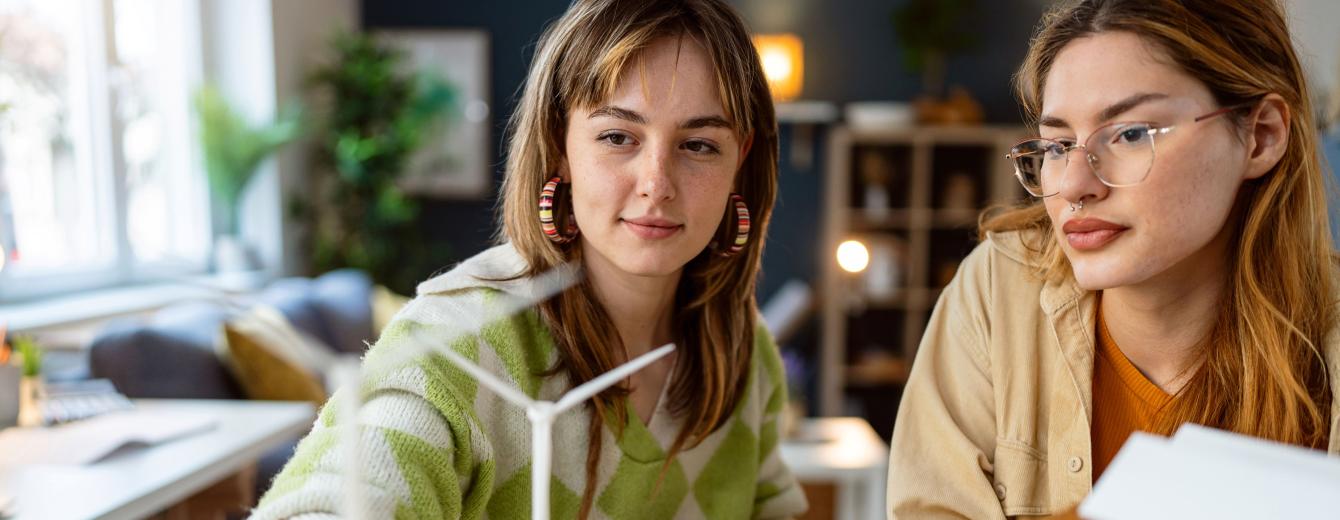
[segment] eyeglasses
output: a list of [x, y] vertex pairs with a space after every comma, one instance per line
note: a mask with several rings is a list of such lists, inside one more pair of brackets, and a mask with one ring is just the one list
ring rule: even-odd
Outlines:
[[[1115, 188], [1132, 186], [1146, 180], [1157, 154], [1156, 137], [1172, 132], [1177, 126], [1159, 127], [1147, 122], [1116, 122], [1097, 128], [1082, 145], [1073, 141], [1042, 138], [1028, 139], [1013, 146], [1006, 158], [1014, 161], [1016, 178], [1030, 194], [1036, 197], [1051, 197], [1060, 191], [1071, 151], [1083, 148], [1088, 164], [1098, 179], [1106, 185]], [[1198, 123], [1256, 104], [1248, 103], [1224, 108], [1194, 118], [1193, 123]]]

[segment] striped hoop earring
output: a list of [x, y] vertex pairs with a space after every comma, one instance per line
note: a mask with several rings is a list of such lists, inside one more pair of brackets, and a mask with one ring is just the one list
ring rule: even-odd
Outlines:
[[554, 212], [554, 202], [557, 191], [561, 183], [561, 177], [555, 176], [546, 183], [541, 191], [538, 204], [539, 208], [539, 219], [543, 233], [551, 241], [557, 244], [565, 244], [576, 238], [579, 233], [575, 219], [571, 214], [562, 220], [566, 221], [566, 228], [564, 233], [560, 233], [555, 223]]
[[[737, 230], [735, 238], [732, 244], [724, 250], [717, 251], [720, 257], [731, 257], [743, 250], [748, 241], [751, 227], [751, 217], [747, 206], [742, 196], [732, 192], [730, 200], [735, 209], [735, 219], [737, 226]], [[717, 248], [718, 244], [716, 240], [713, 240], [709, 247], [713, 249]]]

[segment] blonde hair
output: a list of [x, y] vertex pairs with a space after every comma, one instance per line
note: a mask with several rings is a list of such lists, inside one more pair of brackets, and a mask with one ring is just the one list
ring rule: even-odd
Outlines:
[[[656, 39], [665, 37], [692, 38], [705, 49], [715, 73], [718, 93], [726, 116], [742, 139], [752, 136], [752, 144], [736, 177], [734, 189], [746, 202], [753, 221], [747, 247], [734, 257], [722, 258], [709, 248], [686, 264], [675, 299], [673, 323], [678, 359], [668, 393], [670, 410], [684, 422], [670, 450], [665, 468], [679, 451], [697, 444], [727, 421], [744, 392], [744, 384], [749, 378], [756, 315], [755, 286], [776, 189], [777, 134], [774, 110], [759, 60], [743, 21], [721, 0], [654, 1], [632, 0], [577, 0], [541, 37], [520, 101], [511, 120], [509, 148], [502, 193], [500, 241], [509, 241], [529, 264], [528, 277], [562, 263], [580, 261], [581, 247], [555, 245], [540, 231], [537, 199], [543, 185], [559, 171], [568, 116], [575, 109], [595, 106], [611, 95], [620, 77]], [[560, 355], [554, 371], [566, 373], [575, 386], [613, 368], [624, 346], [588, 283], [582, 283], [540, 306], [541, 315], [553, 335]], [[589, 512], [601, 444], [600, 427], [607, 418], [619, 433], [628, 416], [622, 403], [629, 391], [620, 384], [594, 398], [582, 517]], [[735, 230], [734, 208], [729, 206], [717, 235], [717, 243], [731, 244]], [[556, 202], [556, 212], [561, 213], [564, 205]]]
[[[1179, 67], [1205, 84], [1222, 107], [1251, 102], [1273, 93], [1283, 97], [1291, 112], [1286, 153], [1268, 174], [1243, 184], [1230, 225], [1237, 229], [1231, 251], [1231, 276], [1214, 327], [1204, 343], [1200, 367], [1165, 411], [1156, 429], [1165, 434], [1187, 421], [1292, 444], [1324, 449], [1329, 435], [1331, 393], [1322, 344], [1333, 323], [1333, 254], [1326, 202], [1327, 184], [1319, 163], [1314, 115], [1305, 78], [1292, 44], [1282, 8], [1272, 0], [1097, 0], [1066, 3], [1048, 12], [1032, 41], [1028, 55], [1015, 78], [1016, 91], [1028, 117], [1037, 122], [1047, 75], [1057, 55], [1071, 41], [1108, 30], [1134, 33], [1162, 50]], [[1031, 230], [1042, 277], [1052, 280], [1070, 276], [1070, 269], [1041, 203], [984, 217], [982, 231]], [[1233, 114], [1235, 124], [1244, 125], [1241, 112]]]

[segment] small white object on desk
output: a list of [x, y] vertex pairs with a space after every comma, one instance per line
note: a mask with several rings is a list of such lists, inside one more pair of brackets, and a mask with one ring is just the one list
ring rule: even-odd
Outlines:
[[784, 461], [799, 481], [806, 482], [833, 482], [837, 489], [837, 507], [836, 516], [839, 520], [885, 518], [888, 446], [865, 420], [857, 417], [807, 418], [798, 424], [795, 432], [781, 443], [781, 454]]
[[1182, 426], [1171, 439], [1137, 432], [1128, 440], [1079, 509], [1080, 517], [1095, 520], [1213, 518], [1221, 520], [1275, 518], [1336, 518], [1340, 513], [1340, 460], [1320, 452], [1190, 424]]

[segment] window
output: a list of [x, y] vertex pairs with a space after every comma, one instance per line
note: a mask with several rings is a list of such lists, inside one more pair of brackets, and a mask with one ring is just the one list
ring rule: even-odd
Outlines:
[[191, 95], [200, 78], [199, 18], [194, 2], [175, 0], [0, 0], [0, 244], [7, 260], [0, 274], [0, 300], [17, 300], [51, 294], [203, 272], [209, 244], [208, 199], [191, 124]]

